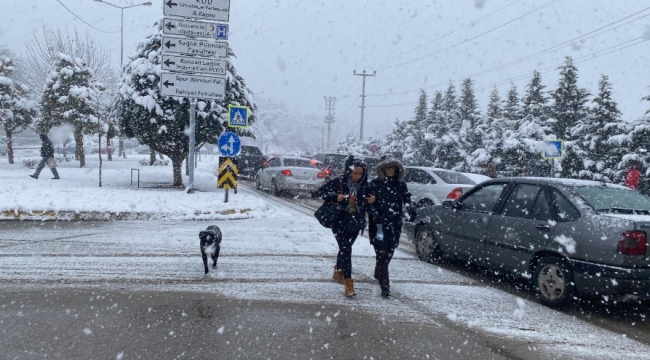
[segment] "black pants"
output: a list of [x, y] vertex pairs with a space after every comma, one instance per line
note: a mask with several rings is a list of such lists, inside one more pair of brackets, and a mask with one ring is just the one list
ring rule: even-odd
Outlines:
[[[46, 165], [49, 158], [50, 157], [42, 157], [42, 158], [37, 167], [34, 174], [34, 177], [38, 178], [40, 174], [40, 173]], [[55, 167], [50, 168], [50, 169], [54, 177], [57, 178], [59, 177], [56, 167]]]
[[399, 240], [401, 233], [402, 223], [397, 224], [389, 224], [383, 225], [384, 240], [380, 242], [376, 241], [372, 244], [375, 250], [376, 258], [375, 275], [382, 289], [388, 289], [390, 284], [389, 279], [389, 272], [388, 268], [395, 251], [399, 244]]
[[339, 249], [337, 256], [336, 267], [341, 270], [345, 279], [351, 278], [351, 270], [352, 262], [351, 264], [352, 246], [358, 236], [358, 232], [354, 233], [349, 233], [342, 229], [338, 228], [332, 229], [338, 245]]

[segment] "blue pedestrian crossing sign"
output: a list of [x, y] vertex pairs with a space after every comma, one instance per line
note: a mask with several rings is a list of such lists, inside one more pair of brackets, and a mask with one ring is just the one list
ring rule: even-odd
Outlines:
[[544, 159], [555, 159], [564, 157], [564, 145], [563, 140], [548, 140], [544, 142], [543, 147], [543, 151], [542, 155]]
[[241, 142], [240, 138], [236, 134], [229, 132], [225, 132], [220, 135], [218, 142], [218, 148], [221, 154], [226, 157], [232, 157], [236, 156], [240, 153], [241, 149]]
[[242, 128], [248, 127], [248, 108], [244, 106], [239, 106], [229, 105], [228, 109], [229, 111], [229, 118], [228, 125], [229, 127]]

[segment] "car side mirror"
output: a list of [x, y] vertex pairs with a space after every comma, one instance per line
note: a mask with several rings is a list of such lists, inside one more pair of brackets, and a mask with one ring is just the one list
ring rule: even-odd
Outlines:
[[449, 208], [451, 209], [453, 205], [452, 206], [453, 202], [451, 201], [444, 201], [442, 204], [443, 207], [445, 208]]

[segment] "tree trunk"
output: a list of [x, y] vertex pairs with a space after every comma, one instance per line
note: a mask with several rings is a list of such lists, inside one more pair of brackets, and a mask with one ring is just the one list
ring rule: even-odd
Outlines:
[[108, 133], [106, 137], [107, 147], [106, 145], [107, 151], [107, 157], [108, 161], [112, 161], [112, 153], [111, 144], [111, 140], [108, 136]]
[[172, 158], [173, 172], [174, 184], [172, 185], [176, 186], [183, 187], [183, 183], [182, 174], [181, 170], [184, 158], [179, 159], [175, 158]]
[[6, 140], [7, 152], [8, 160], [9, 164], [14, 164], [13, 142], [12, 137], [12, 131], [8, 130], [5, 131], [6, 135]]
[[152, 149], [150, 149], [150, 157], [149, 166], [153, 166], [155, 164], [156, 158], [156, 152]]
[[80, 164], [80, 168], [84, 168], [85, 166], [85, 154], [83, 144], [83, 133], [79, 130], [75, 130], [74, 133], [74, 137], [76, 145], [76, 153], [78, 157]]

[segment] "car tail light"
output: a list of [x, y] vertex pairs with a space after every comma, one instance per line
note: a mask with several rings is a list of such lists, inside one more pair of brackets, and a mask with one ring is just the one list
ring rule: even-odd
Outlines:
[[454, 189], [447, 195], [447, 199], [456, 199], [461, 198], [459, 197], [463, 195], [463, 191], [461, 187], [458, 187]]
[[622, 234], [620, 239], [618, 243], [617, 252], [623, 255], [645, 255], [646, 251], [646, 236], [645, 232], [641, 231], [626, 231], [622, 233]]
[[291, 176], [293, 175], [291, 171], [292, 170], [286, 169], [282, 171], [281, 170], [282, 175], [287, 176]]
[[329, 175], [331, 174], [331, 170], [327, 168], [323, 170], [324, 175]]
[[323, 176], [325, 176], [323, 172], [319, 172], [317, 176], [317, 178], [321, 179], [325, 177]]

